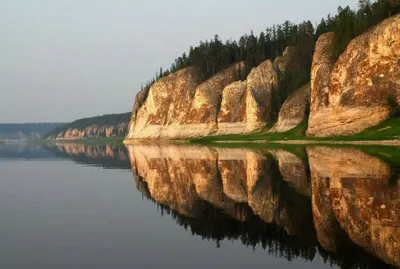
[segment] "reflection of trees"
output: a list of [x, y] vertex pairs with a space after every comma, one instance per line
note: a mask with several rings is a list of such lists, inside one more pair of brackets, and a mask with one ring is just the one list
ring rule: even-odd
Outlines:
[[107, 169], [130, 169], [130, 163], [128, 158], [128, 154], [126, 148], [122, 145], [102, 145], [82, 144], [78, 144], [67, 143], [63, 144], [48, 144], [44, 146], [47, 150], [51, 152], [55, 155], [60, 157], [65, 158], [71, 159], [77, 163], [82, 164], [101, 167]]

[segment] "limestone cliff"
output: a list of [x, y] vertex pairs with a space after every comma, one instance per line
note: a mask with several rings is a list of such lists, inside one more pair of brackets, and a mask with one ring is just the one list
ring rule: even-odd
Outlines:
[[80, 119], [73, 122], [62, 125], [56, 128], [43, 136], [47, 139], [62, 140], [71, 140], [93, 138], [110, 138], [114, 137], [118, 138], [125, 137], [127, 133], [128, 128], [129, 120], [131, 113], [124, 113], [120, 114], [111, 114], [88, 118]]
[[239, 63], [217, 74], [202, 84], [196, 68], [192, 67], [181, 70], [157, 81], [149, 90], [147, 98], [142, 105], [136, 100], [135, 108], [140, 107], [132, 116], [129, 133], [126, 139], [166, 139], [192, 137], [214, 133], [217, 127], [216, 119], [222, 96], [222, 89], [236, 79], [237, 70], [243, 63]]
[[310, 85], [308, 84], [299, 89], [289, 96], [285, 101], [280, 110], [278, 119], [277, 123], [273, 126], [269, 132], [285, 132], [290, 130], [296, 127], [302, 122], [306, 120], [308, 107], [310, 103], [309, 101], [310, 97]]
[[359, 36], [350, 42], [345, 51], [339, 58], [336, 63], [332, 63], [331, 44], [334, 37], [332, 33], [322, 35], [317, 42], [313, 62], [311, 76], [311, 108], [307, 135], [322, 137], [327, 136], [350, 135], [355, 134], [380, 123], [389, 117], [390, 108], [388, 102], [390, 95], [400, 104], [400, 14], [384, 21], [367, 32]]
[[267, 60], [252, 70], [248, 76], [246, 81], [235, 82], [227, 86], [223, 91], [223, 95], [220, 112], [218, 116], [218, 129], [217, 134], [240, 134], [253, 132], [260, 129], [270, 122], [271, 104], [271, 100], [272, 92], [277, 90], [278, 78], [278, 74], [270, 60]]
[[277, 89], [278, 75], [271, 61], [267, 60], [252, 70], [245, 81], [237, 81], [237, 76], [239, 69], [244, 69], [243, 63], [238, 63], [218, 73], [202, 83], [195, 67], [186, 68], [161, 79], [151, 86], [148, 92], [141, 91], [136, 98], [128, 134], [125, 140], [162, 139], [170, 139], [207, 136], [213, 134], [236, 134], [252, 132], [261, 128], [269, 122], [272, 91]]

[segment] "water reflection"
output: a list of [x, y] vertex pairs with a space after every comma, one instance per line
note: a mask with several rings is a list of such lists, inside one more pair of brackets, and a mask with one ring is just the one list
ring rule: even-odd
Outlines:
[[45, 149], [43, 145], [37, 145], [26, 143], [0, 143], [0, 159], [17, 160], [46, 159], [52, 159], [57, 157], [50, 152]]
[[392, 175], [390, 166], [377, 158], [368, 155], [360, 151], [351, 149], [336, 149], [325, 147], [307, 149], [311, 168], [313, 192], [313, 207], [315, 226], [321, 228], [317, 230], [318, 237], [322, 245], [331, 250], [339, 249], [341, 243], [336, 235], [340, 226], [351, 239], [351, 240], [368, 251], [373, 253], [388, 263], [400, 266], [400, 186], [397, 182], [393, 187], [388, 184]]
[[128, 147], [133, 174], [139, 190], [147, 197], [159, 205], [163, 213], [167, 212], [175, 218], [178, 224], [205, 238], [215, 240], [217, 245], [224, 238], [241, 240], [243, 244], [252, 246], [260, 245], [275, 255], [291, 260], [297, 256], [311, 261], [318, 252], [327, 261], [345, 268], [380, 268], [385, 265], [363, 251], [364, 249], [389, 264], [400, 266], [400, 224], [399, 219], [400, 199], [399, 184], [390, 185], [391, 170], [388, 164], [376, 158], [355, 149], [342, 149], [323, 147], [311, 147], [307, 149], [309, 164], [292, 153], [280, 150], [273, 150], [266, 152], [242, 149], [222, 149], [196, 146], [158, 145], [134, 145]]
[[55, 144], [47, 144], [43, 146], [46, 150], [58, 157], [71, 159], [77, 163], [87, 165], [94, 166], [98, 166], [107, 169], [130, 169], [130, 164], [126, 148], [121, 145], [112, 145], [106, 144], [102, 145], [90, 144], [57, 143]]
[[268, 150], [230, 149], [189, 145], [131, 145], [126, 148], [121, 145], [89, 145], [69, 144], [32, 145], [24, 144], [0, 145], [0, 158], [37, 158], [41, 159], [66, 158], [80, 164], [116, 169], [132, 169], [137, 189], [160, 208], [161, 214], [170, 214], [179, 225], [190, 231], [194, 235], [213, 241], [219, 247], [223, 239], [238, 240], [248, 247], [260, 246], [269, 254], [291, 260], [298, 258], [311, 261], [320, 256], [326, 263], [346, 268], [381, 268], [388, 267], [385, 263], [400, 267], [400, 186], [395, 168], [382, 160], [352, 148], [311, 147], [293, 152], [278, 149]]

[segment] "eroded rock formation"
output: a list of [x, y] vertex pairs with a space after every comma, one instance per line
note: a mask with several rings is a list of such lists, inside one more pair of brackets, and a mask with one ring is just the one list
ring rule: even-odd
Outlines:
[[136, 98], [128, 135], [126, 141], [132, 140], [155, 139], [170, 139], [207, 136], [213, 134], [236, 134], [252, 132], [261, 128], [269, 121], [272, 91], [277, 89], [278, 75], [271, 61], [267, 60], [252, 70], [245, 81], [236, 81], [239, 70], [244, 69], [243, 63], [238, 63], [218, 73], [206, 81], [201, 83], [196, 68], [192, 67], [184, 69], [159, 80], [148, 91], [141, 91]]
[[95, 125], [91, 125], [84, 128], [69, 128], [57, 134], [58, 135], [48, 137], [48, 139], [63, 140], [73, 140], [89, 138], [101, 138], [120, 137], [124, 137], [127, 133], [128, 127], [128, 123], [122, 123], [115, 125], [101, 125], [103, 126]]
[[270, 60], [267, 60], [252, 70], [248, 76], [246, 81], [235, 82], [227, 86], [223, 91], [223, 95], [220, 112], [218, 116], [218, 129], [216, 134], [240, 134], [253, 132], [260, 129], [270, 122], [271, 106], [271, 100], [272, 92], [277, 90], [278, 80], [278, 74]]
[[79, 119], [73, 122], [61, 125], [44, 135], [44, 138], [48, 139], [57, 140], [72, 140], [92, 138], [121, 138], [126, 136], [128, 129], [129, 120], [131, 116], [130, 112], [126, 113], [114, 114], [108, 114], [94, 117]]
[[310, 100], [310, 85], [308, 84], [299, 89], [289, 96], [285, 101], [280, 110], [278, 119], [277, 123], [273, 126], [269, 132], [285, 132], [290, 130], [294, 128], [304, 121], [308, 115], [307, 116], [307, 111], [309, 108]]
[[388, 98], [393, 98], [400, 105], [400, 14], [384, 21], [369, 31], [353, 39], [344, 52], [339, 58], [335, 64], [332, 63], [331, 44], [334, 37], [332, 33], [322, 35], [316, 45], [311, 74], [311, 107], [307, 135], [321, 137], [330, 136], [351, 135], [359, 133], [368, 128], [377, 125], [389, 117], [390, 113]]

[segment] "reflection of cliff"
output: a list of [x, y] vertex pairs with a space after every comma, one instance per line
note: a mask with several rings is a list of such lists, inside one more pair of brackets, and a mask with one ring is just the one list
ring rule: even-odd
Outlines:
[[391, 176], [390, 166], [380, 160], [353, 149], [337, 149], [325, 147], [308, 148], [311, 171], [313, 191], [313, 212], [319, 240], [324, 247], [334, 250], [340, 245], [336, 235], [340, 232], [339, 225], [353, 242], [387, 262], [400, 267], [400, 184], [390, 186], [388, 182]]
[[63, 143], [58, 144], [46, 144], [46, 149], [52, 152], [57, 156], [71, 159], [78, 163], [87, 164], [89, 165], [100, 166], [104, 168], [110, 168], [129, 169], [130, 167], [128, 156], [126, 149], [123, 145], [101, 145], [83, 144]]
[[54, 154], [46, 150], [43, 146], [39, 145], [32, 144], [26, 143], [0, 143], [0, 158], [9, 159], [50, 159], [55, 158]]
[[[128, 149], [133, 173], [139, 190], [147, 197], [158, 204], [164, 213], [169, 213], [175, 218], [178, 224], [190, 229], [192, 233], [219, 242], [223, 239], [241, 239], [243, 244], [252, 246], [260, 245], [276, 255], [289, 259], [300, 257], [310, 260], [314, 257], [318, 246], [320, 255], [331, 262], [344, 267], [361, 265], [368, 269], [383, 265], [375, 259], [350, 242], [345, 231], [341, 229], [335, 215], [336, 211], [330, 207], [330, 193], [326, 191], [326, 181], [321, 181], [316, 187], [315, 164], [311, 164], [313, 179], [311, 184], [309, 177], [309, 170], [301, 159], [287, 151], [275, 150], [266, 155], [261, 152], [241, 149], [225, 149], [194, 146], [158, 145], [130, 145]], [[314, 195], [315, 191], [323, 191], [322, 195]], [[360, 244], [365, 249], [373, 251]], [[313, 162], [319, 161], [313, 158]], [[350, 251], [352, 256], [348, 257]]]

